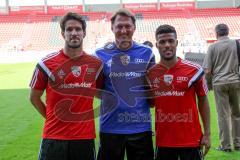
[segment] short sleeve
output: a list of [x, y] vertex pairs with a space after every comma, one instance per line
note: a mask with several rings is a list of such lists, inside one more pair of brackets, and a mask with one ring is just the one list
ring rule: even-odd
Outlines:
[[197, 95], [200, 96], [206, 96], [208, 93], [208, 89], [206, 81], [204, 74], [199, 80], [198, 79], [194, 85], [196, 92]]
[[47, 75], [42, 72], [38, 67], [39, 66], [36, 66], [33, 73], [31, 81], [29, 85], [32, 89], [43, 90], [46, 88], [48, 81]]
[[213, 50], [212, 52], [213, 48], [211, 45], [208, 49], [207, 53], [204, 59], [203, 66], [201, 66], [205, 69], [212, 69], [212, 62], [213, 64], [212, 59], [212, 54]]
[[149, 63], [147, 69], [148, 67], [148, 69], [152, 67], [156, 64], [155, 60], [155, 56], [152, 52], [151, 55]]

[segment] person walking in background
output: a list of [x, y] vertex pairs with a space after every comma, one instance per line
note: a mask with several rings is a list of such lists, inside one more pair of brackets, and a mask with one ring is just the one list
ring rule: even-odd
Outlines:
[[[159, 63], [149, 69], [147, 75], [149, 84], [151, 85], [152, 97], [154, 98], [155, 112], [156, 143], [156, 160], [202, 160], [204, 155], [206, 155], [211, 145], [210, 136], [210, 112], [207, 95], [208, 91], [204, 76], [204, 71], [199, 65], [177, 57], [176, 52], [178, 43], [176, 30], [173, 26], [167, 25], [160, 25], [156, 30], [155, 34], [156, 42], [156, 46], [159, 52], [161, 59]], [[201, 127], [199, 117], [199, 112], [203, 126], [203, 134]], [[202, 145], [205, 149], [202, 155]], [[198, 100], [198, 105], [196, 101], [196, 95]]]
[[[31, 89], [30, 96], [30, 100], [33, 105], [45, 120], [45, 121], [39, 155], [39, 160], [95, 160], [95, 143], [94, 145], [95, 131], [93, 109], [93, 101], [96, 79], [101, 69], [102, 64], [100, 60], [93, 56], [87, 55], [83, 50], [83, 40], [86, 34], [86, 24], [83, 18], [77, 13], [70, 12], [62, 17], [60, 24], [62, 37], [64, 38], [65, 42], [64, 48], [57, 52], [48, 55], [38, 62], [33, 75], [30, 85]], [[41, 99], [45, 90], [46, 92], [46, 101], [41, 100]]]
[[[115, 38], [115, 42], [109, 43], [102, 48], [96, 50], [95, 54], [102, 60], [104, 64], [102, 76], [103, 78], [103, 90], [110, 92], [116, 96], [113, 98], [104, 92], [100, 95], [101, 101], [100, 134], [100, 146], [98, 156], [98, 160], [124, 160], [125, 152], [126, 150], [127, 158], [129, 160], [153, 160], [153, 150], [151, 126], [150, 104], [147, 99], [147, 95], [145, 91], [146, 87], [146, 80], [145, 76], [147, 68], [154, 64], [155, 60], [151, 48], [145, 45], [134, 42], [132, 38], [136, 28], [136, 22], [134, 15], [129, 10], [121, 9], [114, 13], [111, 19], [111, 28]], [[114, 106], [110, 107], [112, 103]]]
[[226, 24], [219, 24], [215, 26], [215, 31], [217, 40], [214, 44], [210, 45], [208, 49], [207, 54], [204, 60], [203, 67], [205, 70], [206, 76], [208, 83], [209, 88], [213, 88], [215, 99], [218, 117], [219, 137], [220, 141], [220, 145], [217, 149], [221, 151], [230, 152], [231, 150], [231, 130], [232, 133], [234, 149], [240, 151], [240, 80], [238, 68], [238, 64], [237, 49], [236, 41], [229, 39], [228, 35], [230, 30]]

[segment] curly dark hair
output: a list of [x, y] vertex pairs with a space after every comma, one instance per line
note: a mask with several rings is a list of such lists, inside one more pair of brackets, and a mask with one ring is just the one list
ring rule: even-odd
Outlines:
[[157, 40], [157, 35], [164, 33], [174, 33], [176, 38], [177, 38], [177, 33], [174, 27], [170, 25], [166, 24], [162, 25], [161, 25], [156, 29], [155, 33], [155, 37]]

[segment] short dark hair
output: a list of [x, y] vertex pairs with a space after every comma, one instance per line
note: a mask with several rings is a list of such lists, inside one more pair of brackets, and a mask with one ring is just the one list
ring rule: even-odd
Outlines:
[[134, 25], [135, 26], [136, 19], [133, 13], [130, 11], [124, 8], [122, 8], [118, 10], [112, 15], [111, 20], [111, 24], [113, 24], [114, 23], [116, 18], [118, 15], [123, 16], [130, 17], [131, 18]]
[[165, 33], [174, 33], [177, 39], [177, 33], [174, 27], [170, 25], [166, 24], [163, 25], [161, 25], [156, 29], [155, 33], [155, 37], [157, 40], [157, 35]]
[[153, 43], [149, 41], [144, 41], [143, 44], [148, 46], [152, 48], [153, 47]]
[[229, 33], [229, 29], [227, 25], [222, 23], [218, 24], [215, 26], [215, 31], [218, 37], [219, 36], [227, 36]]
[[73, 12], [69, 12], [65, 14], [62, 18], [60, 22], [61, 31], [64, 32], [65, 30], [65, 25], [68, 20], [76, 20], [80, 22], [82, 24], [82, 28], [85, 33], [86, 29], [86, 23], [82, 16], [77, 13]]

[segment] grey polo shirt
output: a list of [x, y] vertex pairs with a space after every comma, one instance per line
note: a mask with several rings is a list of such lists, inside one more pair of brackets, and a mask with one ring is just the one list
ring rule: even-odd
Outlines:
[[237, 50], [236, 41], [234, 40], [229, 39], [227, 36], [223, 36], [218, 39], [215, 43], [209, 46], [206, 57], [205, 58], [203, 64], [203, 68], [207, 68], [211, 70], [212, 72], [212, 81], [213, 85], [225, 84], [234, 83], [240, 82], [240, 79], [238, 75], [238, 63]]

